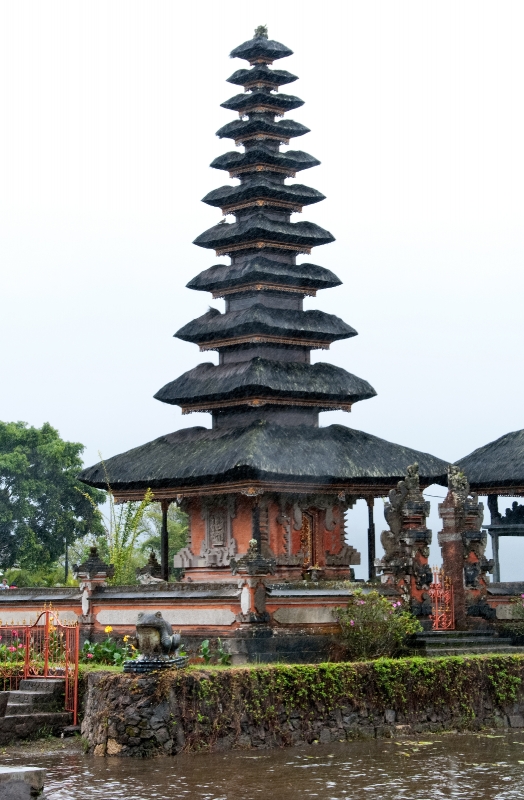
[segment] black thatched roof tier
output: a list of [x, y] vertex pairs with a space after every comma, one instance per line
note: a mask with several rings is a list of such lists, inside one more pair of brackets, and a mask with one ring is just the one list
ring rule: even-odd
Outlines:
[[[276, 309], [260, 304], [256, 304], [244, 309], [222, 313], [213, 307], [204, 315], [188, 323], [175, 333], [175, 337], [201, 345], [231, 339], [246, 337], [272, 338], [267, 340], [282, 339], [285, 345], [290, 338], [306, 345], [309, 341], [327, 343], [356, 336], [357, 332], [338, 317], [318, 310], [308, 310]], [[222, 346], [228, 346], [226, 341]]]
[[275, 70], [268, 68], [265, 64], [260, 64], [250, 69], [244, 68], [236, 70], [227, 80], [230, 84], [245, 86], [249, 84], [260, 82], [279, 86], [291, 83], [297, 80], [297, 76], [285, 70]]
[[418, 462], [421, 484], [446, 483], [447, 462], [431, 455], [392, 443], [366, 433], [339, 425], [317, 428], [306, 426], [282, 427], [260, 420], [244, 428], [208, 429], [201, 427], [187, 428], [164, 436], [84, 470], [79, 477], [84, 483], [103, 489], [107, 488], [107, 480], [114, 491], [188, 487], [249, 481], [308, 482], [351, 486], [372, 484], [389, 486], [404, 477], [408, 465]]
[[156, 399], [166, 403], [184, 406], [194, 404], [215, 403], [222, 400], [253, 398], [270, 398], [318, 401], [320, 411], [324, 402], [337, 402], [346, 405], [374, 397], [376, 393], [369, 383], [338, 367], [325, 363], [310, 364], [275, 361], [257, 357], [249, 361], [230, 364], [215, 365], [211, 363], [203, 363], [166, 385], [155, 394]]
[[230, 54], [230, 58], [241, 58], [253, 63], [259, 61], [262, 63], [271, 63], [276, 60], [292, 55], [293, 51], [277, 41], [270, 40], [265, 36], [259, 35], [233, 49]]
[[237, 245], [248, 244], [251, 248], [255, 242], [279, 243], [295, 245], [297, 249], [314, 247], [332, 242], [334, 238], [330, 232], [311, 222], [287, 222], [273, 219], [262, 212], [257, 212], [246, 218], [234, 223], [219, 223], [198, 236], [193, 243], [204, 248], [224, 250], [229, 247], [234, 247], [238, 249]]
[[456, 462], [466, 475], [473, 489], [480, 490], [514, 488], [521, 493], [524, 489], [524, 429], [511, 432], [477, 449], [467, 456]]
[[300, 136], [310, 132], [309, 128], [302, 124], [289, 119], [282, 119], [278, 121], [273, 120], [268, 114], [256, 113], [246, 120], [237, 119], [221, 127], [215, 134], [220, 138], [230, 138], [240, 142], [250, 138], [254, 138], [258, 135], [270, 138], [277, 139], [281, 142], [287, 142], [292, 138]]
[[297, 97], [281, 93], [273, 93], [267, 90], [261, 89], [256, 89], [246, 93], [239, 94], [221, 103], [221, 107], [230, 110], [236, 111], [243, 114], [260, 111], [266, 109], [279, 113], [283, 113], [300, 107], [304, 105], [304, 101]]
[[292, 177], [296, 172], [319, 165], [320, 161], [305, 152], [289, 150], [284, 154], [261, 144], [257, 145], [245, 152], [230, 151], [218, 157], [211, 162], [211, 167], [232, 172], [247, 172], [254, 171], [257, 166], [273, 167], [275, 171], [283, 173]]
[[299, 184], [286, 185], [273, 181], [266, 175], [254, 175], [248, 182], [235, 186], [225, 185], [208, 193], [201, 201], [211, 206], [222, 208], [259, 199], [264, 200], [273, 200], [302, 207], [322, 201], [325, 197], [322, 193], [315, 189]]
[[200, 273], [187, 284], [187, 288], [196, 290], [213, 292], [260, 283], [272, 285], [305, 288], [317, 290], [338, 286], [342, 283], [333, 272], [317, 265], [307, 263], [295, 265], [272, 260], [262, 256], [255, 256], [238, 264], [228, 265], [221, 264], [215, 265]]

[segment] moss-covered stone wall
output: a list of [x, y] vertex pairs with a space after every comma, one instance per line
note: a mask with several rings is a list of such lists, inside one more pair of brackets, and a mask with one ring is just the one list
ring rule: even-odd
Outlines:
[[209, 749], [262, 748], [380, 736], [393, 736], [439, 730], [517, 727], [524, 727], [524, 656], [480, 656], [431, 659], [416, 658], [358, 663], [195, 669], [136, 677], [112, 673], [93, 673], [88, 675], [82, 731], [91, 751], [98, 755], [143, 756]]

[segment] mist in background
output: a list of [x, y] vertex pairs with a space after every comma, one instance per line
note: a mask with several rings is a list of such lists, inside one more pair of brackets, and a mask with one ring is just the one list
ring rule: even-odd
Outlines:
[[[257, 24], [268, 24], [270, 36], [293, 48], [295, 55], [278, 63], [301, 79], [288, 88], [306, 103], [289, 115], [313, 131], [290, 144], [321, 159], [321, 166], [299, 175], [299, 180], [322, 191], [328, 198], [302, 215], [333, 232], [337, 242], [314, 250], [310, 260], [334, 271], [345, 284], [307, 300], [306, 306], [337, 314], [358, 330], [359, 337], [314, 354], [314, 360], [330, 361], [370, 381], [379, 396], [355, 405], [352, 413], [322, 413], [321, 425], [340, 423], [453, 461], [507, 432], [524, 427], [522, 361], [524, 127], [522, 38], [524, 6], [520, 0], [421, 0], [267, 1], [260, 10], [252, 4], [131, 0], [9, 0], [0, 5], [0, 235], [1, 259], [0, 368], [0, 419], [53, 424], [66, 439], [85, 443], [85, 465], [129, 449], [182, 426], [210, 425], [209, 414], [181, 415], [179, 410], [151, 398], [160, 387], [200, 362], [218, 358], [171, 337], [180, 326], [222, 302], [184, 288], [189, 278], [221, 260], [190, 242], [220, 219], [220, 212], [198, 202], [207, 192], [227, 182], [227, 173], [208, 169], [212, 159], [235, 146], [214, 136], [216, 129], [236, 117], [219, 105], [238, 90], [224, 80], [245, 62], [227, 58], [232, 48], [251, 37]], [[524, 541], [500, 540], [502, 580], [523, 578]], [[362, 501], [348, 517], [349, 541], [363, 552], [357, 577], [365, 577], [367, 509]], [[438, 560], [436, 499], [432, 497], [433, 561]], [[376, 502], [377, 539], [383, 526], [380, 501]], [[445, 495], [444, 487], [432, 487], [427, 494]]]

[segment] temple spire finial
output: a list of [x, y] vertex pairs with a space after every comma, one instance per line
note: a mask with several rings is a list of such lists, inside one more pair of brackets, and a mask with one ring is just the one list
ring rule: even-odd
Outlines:
[[267, 25], [260, 25], [255, 29], [254, 36], [256, 38], [263, 38], [268, 39], [268, 30]]

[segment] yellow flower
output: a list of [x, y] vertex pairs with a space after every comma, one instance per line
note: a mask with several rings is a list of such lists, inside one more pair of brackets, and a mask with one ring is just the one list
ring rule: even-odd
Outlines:
[[126, 643], [127, 643], [130, 637], [128, 636], [130, 635], [125, 635], [123, 638], [123, 642]]
[[113, 630], [112, 626], [109, 626], [109, 625], [104, 628], [106, 634], [110, 634]]

